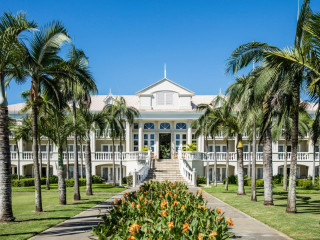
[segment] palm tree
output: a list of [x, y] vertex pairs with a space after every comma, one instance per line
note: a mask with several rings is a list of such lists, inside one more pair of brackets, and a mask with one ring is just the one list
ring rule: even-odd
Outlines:
[[79, 104], [79, 110], [77, 115], [78, 115], [84, 129], [85, 129], [86, 135], [86, 148], [85, 152], [86, 172], [86, 195], [93, 195], [92, 188], [92, 173], [91, 152], [91, 147], [90, 131], [94, 131], [97, 127], [101, 133], [106, 127], [106, 122], [105, 118], [107, 117], [104, 112], [94, 113], [90, 112], [90, 106], [82, 104]]
[[41, 212], [42, 210], [41, 188], [39, 171], [38, 148], [38, 113], [39, 99], [42, 92], [47, 91], [48, 97], [58, 99], [59, 97], [59, 88], [58, 84], [61, 78], [67, 75], [67, 73], [62, 60], [58, 55], [62, 45], [69, 40], [66, 30], [62, 24], [58, 22], [52, 22], [35, 33], [29, 48], [25, 48], [26, 59], [24, 62], [24, 67], [25, 71], [31, 80], [30, 101], [32, 105], [31, 111], [32, 113], [32, 134], [33, 142], [32, 146], [34, 166], [35, 192], [35, 203], [37, 212]]
[[[77, 103], [80, 101], [86, 101], [90, 98], [89, 95], [97, 92], [97, 88], [94, 80], [88, 67], [88, 58], [82, 50], [78, 49], [77, 50], [73, 44], [68, 54], [68, 59], [65, 61], [69, 71], [73, 73], [69, 76], [63, 79], [63, 91], [67, 100], [72, 101], [72, 114], [74, 127], [76, 127], [77, 121]], [[81, 200], [79, 185], [78, 158], [78, 131], [75, 129], [74, 134], [73, 150], [74, 156], [74, 200]]]
[[28, 21], [25, 13], [20, 12], [15, 15], [9, 13], [5, 13], [0, 18], [0, 141], [1, 145], [0, 150], [0, 185], [2, 186], [0, 189], [0, 222], [6, 222], [13, 221], [14, 217], [12, 211], [11, 186], [11, 174], [10, 170], [11, 166], [8, 129], [8, 104], [5, 91], [5, 82], [9, 82], [11, 78], [7, 78], [5, 77], [11, 75], [15, 77], [16, 81], [21, 81], [23, 76], [20, 70], [24, 56], [21, 45], [23, 44], [19, 36], [22, 32], [36, 29], [37, 25], [34, 21]]
[[63, 146], [65, 142], [68, 137], [73, 131], [73, 123], [69, 121], [65, 111], [67, 109], [60, 108], [56, 108], [51, 111], [50, 116], [51, 114], [51, 120], [48, 127], [47, 132], [48, 136], [51, 140], [58, 148], [58, 182], [59, 198], [59, 202], [62, 206], [66, 204], [66, 187], [64, 171], [63, 154]]
[[[123, 123], [124, 117], [127, 122], [128, 122], [130, 126], [134, 123], [134, 119], [140, 116], [139, 112], [136, 108], [128, 106], [125, 99], [123, 97], [117, 98], [116, 97], [114, 104], [112, 105], [108, 105], [105, 107], [105, 111], [109, 113], [115, 112], [114, 113], [120, 123]], [[121, 128], [119, 132], [120, 146], [120, 181], [119, 185], [121, 188], [122, 184], [123, 173], [122, 170], [122, 153], [123, 149], [122, 144], [122, 139], [124, 135], [125, 131], [121, 131]], [[120, 128], [122, 127], [119, 124]], [[128, 144], [130, 143], [125, 143]]]

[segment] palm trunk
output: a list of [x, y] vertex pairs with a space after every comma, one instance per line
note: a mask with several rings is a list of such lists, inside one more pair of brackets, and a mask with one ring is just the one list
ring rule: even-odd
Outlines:
[[4, 99], [0, 99], [0, 222], [5, 222], [14, 221], [14, 218], [12, 210], [12, 205], [11, 174], [11, 163], [9, 141], [8, 118], [8, 110], [5, 97], [4, 88], [4, 76], [1, 76], [0, 83], [0, 96], [2, 95]]
[[285, 152], [284, 161], [283, 176], [283, 190], [286, 191], [287, 191], [287, 133], [285, 129]]
[[249, 141], [248, 154], [248, 179], [251, 179], [251, 156], [252, 158], [251, 153], [251, 141]]
[[18, 180], [20, 180], [20, 152], [18, 144], [18, 141], [16, 141], [17, 151], [18, 159], [17, 168], [17, 172]]
[[47, 150], [47, 160], [46, 175], [46, 190], [50, 190], [50, 139], [48, 139]]
[[253, 127], [253, 151], [252, 166], [252, 170], [251, 187], [251, 201], [257, 201], [256, 190], [256, 123], [254, 118]]
[[39, 162], [39, 173], [41, 179], [42, 177], [42, 157], [41, 144], [41, 140], [40, 135], [39, 133], [38, 142], [38, 146]]
[[81, 156], [80, 155], [81, 159], [81, 178], [83, 178], [83, 171], [84, 173], [83, 168], [83, 145], [81, 139], [80, 141], [80, 146], [81, 150], [80, 148]]
[[[77, 131], [74, 131], [74, 147], [73, 145], [74, 151], [74, 189], [74, 200], [77, 201], [81, 199], [80, 193], [79, 182], [78, 164], [78, 153], [77, 144], [78, 146], [77, 137]], [[73, 121], [75, 127], [76, 125], [76, 108], [75, 101], [73, 101]]]
[[217, 173], [216, 175], [217, 171], [217, 162], [216, 147], [216, 143], [215, 136], [213, 136], [213, 140], [214, 156], [214, 170], [213, 174], [214, 182], [214, 186], [217, 186]]
[[314, 186], [315, 182], [315, 169], [316, 171], [315, 162], [315, 153], [316, 155], [315, 148], [315, 144], [313, 141], [313, 155], [312, 153], [313, 157], [313, 162], [312, 177], [312, 183]]
[[120, 180], [119, 185], [121, 188], [122, 184], [122, 177], [123, 179], [122, 169], [123, 165], [122, 167], [122, 136], [120, 133]]
[[273, 177], [272, 170], [272, 146], [271, 131], [270, 126], [268, 126], [264, 135], [263, 159], [263, 168], [264, 188], [264, 205], [270, 206], [273, 205], [273, 198], [272, 179], [272, 175]]
[[63, 155], [63, 151], [62, 146], [59, 146], [58, 153], [58, 181], [59, 199], [59, 203], [62, 205], [66, 205], [66, 185], [64, 172]]
[[227, 137], [226, 144], [226, 152], [227, 150], [226, 155], [226, 173], [225, 186], [225, 190], [228, 190], [228, 185], [229, 169], [229, 148], [228, 139]]
[[112, 150], [112, 154], [113, 170], [113, 174], [112, 178], [113, 176], [113, 181], [112, 186], [115, 186], [116, 184], [116, 180], [115, 175], [116, 177], [115, 161], [114, 147], [115, 147], [114, 141], [114, 137], [112, 137], [112, 147], [113, 145]]
[[242, 136], [243, 135], [239, 134], [237, 136], [237, 159], [238, 177], [238, 190], [237, 195], [245, 195], [244, 182], [244, 177], [243, 160], [243, 149], [242, 140]]
[[206, 182], [208, 188], [210, 184], [209, 173], [209, 165], [208, 150], [208, 138], [207, 133], [205, 137], [206, 147], [206, 161], [207, 165], [206, 170]]
[[32, 147], [33, 155], [34, 167], [33, 165], [34, 170], [34, 174], [35, 192], [35, 211], [37, 212], [41, 212], [43, 211], [42, 207], [41, 186], [39, 170], [38, 151], [38, 140], [37, 142], [38, 136], [38, 122], [37, 124], [38, 116], [38, 111], [36, 101], [32, 107], [32, 132], [33, 142]]
[[299, 115], [300, 93], [300, 85], [298, 84], [294, 84], [297, 86], [293, 86], [293, 98], [292, 119], [292, 146], [291, 161], [290, 168], [289, 185], [288, 198], [286, 212], [289, 213], [296, 213], [296, 173], [297, 161], [298, 139], [298, 129]]
[[70, 180], [68, 179], [70, 179], [69, 172], [69, 155], [68, 144], [67, 139], [65, 143], [66, 147], [66, 179]]
[[[92, 171], [91, 154], [90, 139], [88, 136], [86, 144], [85, 158], [86, 164], [86, 195], [93, 195], [92, 186]], [[90, 134], [89, 132], [88, 134]]]

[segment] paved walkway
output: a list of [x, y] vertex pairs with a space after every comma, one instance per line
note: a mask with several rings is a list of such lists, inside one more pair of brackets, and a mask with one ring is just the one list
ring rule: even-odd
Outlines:
[[[203, 192], [204, 196], [208, 198], [208, 207], [213, 208], [220, 208], [224, 214], [226, 218], [232, 218], [234, 223], [234, 227], [231, 227], [231, 232], [235, 234], [234, 238], [236, 239], [251, 240], [249, 239], [264, 240], [290, 240], [291, 238], [280, 232], [257, 220], [216, 198], [204, 191]], [[190, 191], [195, 192], [201, 188], [189, 187]]]
[[[119, 199], [123, 196], [125, 192], [135, 191], [137, 188], [130, 188], [116, 195], [102, 203], [75, 216], [31, 238], [30, 240], [83, 240], [87, 240], [93, 237], [91, 233], [92, 227], [103, 221], [98, 216], [107, 212], [113, 205], [114, 199]], [[204, 191], [204, 196], [208, 196], [208, 207], [215, 208], [220, 208], [225, 214], [227, 218], [232, 218], [234, 222], [234, 226], [231, 228], [231, 232], [235, 234], [235, 239], [239, 239], [248, 240], [252, 239], [263, 240], [289, 240], [290, 238], [282, 233], [272, 228], [249, 216], [227, 204], [209, 194]], [[190, 191], [195, 192], [201, 188], [189, 187]]]
[[137, 190], [135, 188], [131, 188], [115, 195], [111, 198], [100, 204], [77, 215], [53, 227], [48, 229], [41, 233], [29, 239], [32, 240], [87, 240], [92, 237], [91, 230], [92, 232], [92, 227], [96, 226], [96, 225], [103, 220], [97, 217], [106, 213], [113, 205], [115, 199], [119, 199], [123, 196], [125, 192], [129, 192]]

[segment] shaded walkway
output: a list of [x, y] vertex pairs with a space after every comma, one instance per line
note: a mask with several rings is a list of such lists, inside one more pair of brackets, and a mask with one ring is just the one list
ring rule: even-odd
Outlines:
[[[203, 192], [204, 196], [207, 197], [208, 205], [209, 208], [219, 208], [223, 211], [226, 218], [232, 218], [234, 223], [234, 227], [231, 227], [231, 232], [235, 234], [234, 239], [241, 239], [248, 240], [246, 239], [267, 240], [287, 240], [292, 239], [284, 234], [251, 217], [250, 216], [231, 206], [216, 198], [204, 191]], [[201, 188], [188, 187], [194, 193]]]
[[113, 207], [115, 199], [119, 199], [123, 196], [125, 192], [129, 192], [137, 190], [136, 188], [131, 188], [115, 195], [109, 199], [102, 203], [95, 206], [57, 225], [53, 227], [48, 229], [41, 233], [29, 239], [32, 240], [54, 240], [52, 239], [59, 240], [75, 240], [73, 239], [80, 240], [88, 239], [93, 236], [91, 233], [92, 227], [96, 226], [99, 222], [103, 222], [99, 217], [100, 215], [104, 215], [109, 209]]

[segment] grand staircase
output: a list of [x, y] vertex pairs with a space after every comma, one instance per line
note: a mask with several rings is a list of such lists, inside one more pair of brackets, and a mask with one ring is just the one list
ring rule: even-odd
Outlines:
[[155, 181], [164, 182], [165, 180], [172, 181], [172, 182], [177, 181], [186, 183], [180, 172], [179, 165], [179, 163], [177, 159], [161, 159], [157, 160], [153, 159], [151, 163], [151, 168], [150, 166], [149, 172], [146, 178], [146, 180], [147, 180], [151, 179]]

